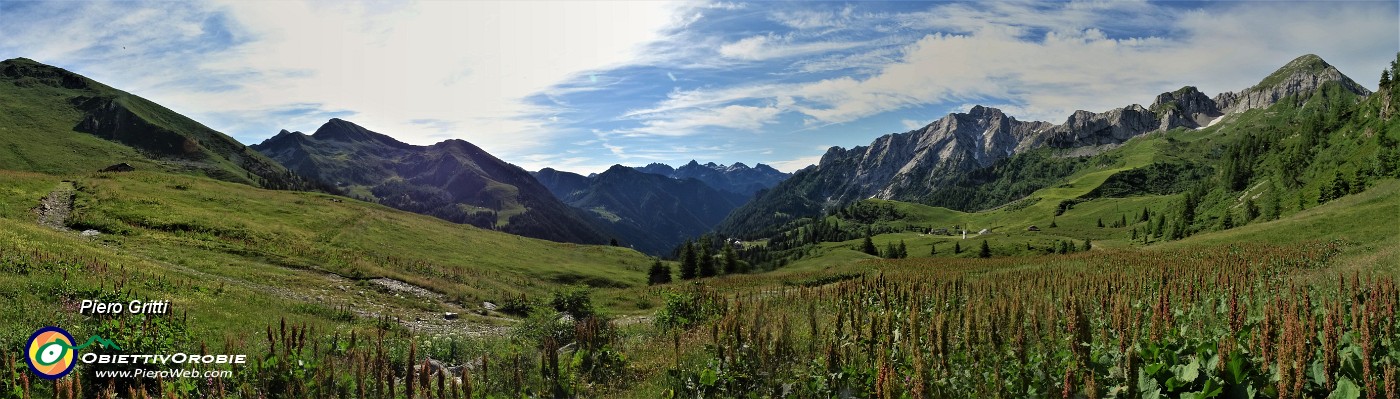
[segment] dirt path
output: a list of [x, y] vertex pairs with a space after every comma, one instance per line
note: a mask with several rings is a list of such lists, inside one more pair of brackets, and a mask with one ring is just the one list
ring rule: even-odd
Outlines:
[[35, 211], [38, 215], [38, 221], [41, 225], [60, 230], [68, 230], [66, 222], [72, 210], [75, 191], [74, 185], [70, 182], [62, 181], [48, 195], [41, 200]]

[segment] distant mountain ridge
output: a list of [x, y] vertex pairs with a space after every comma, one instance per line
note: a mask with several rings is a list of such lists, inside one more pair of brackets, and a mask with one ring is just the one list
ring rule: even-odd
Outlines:
[[526, 171], [495, 157], [469, 142], [454, 139], [427, 146], [410, 145], [342, 119], [331, 119], [310, 135], [283, 130], [273, 137], [251, 147], [303, 175], [312, 176], [334, 185], [348, 194], [400, 209], [520, 235], [563, 242], [602, 244], [608, 241], [607, 235], [580, 212], [559, 201]]
[[733, 210], [748, 200], [749, 196], [715, 188], [695, 178], [676, 179], [657, 173], [648, 173], [636, 168], [615, 165], [604, 172], [587, 176], [546, 168], [532, 174], [561, 201], [587, 212], [614, 232], [622, 245], [655, 255], [665, 255], [681, 243], [711, 230]]
[[802, 170], [737, 210], [718, 228], [721, 232], [733, 235], [763, 226], [773, 226], [787, 218], [816, 215], [823, 211], [868, 198], [919, 201], [921, 195], [934, 191], [957, 174], [991, 166], [1003, 159], [1038, 148], [1079, 149], [1092, 153], [1121, 144], [1134, 137], [1151, 132], [1182, 128], [1199, 128], [1229, 115], [1269, 106], [1287, 97], [1316, 90], [1327, 84], [1335, 84], [1362, 97], [1370, 92], [1314, 54], [1296, 58], [1254, 86], [1237, 92], [1223, 93], [1212, 99], [1190, 86], [1157, 96], [1151, 108], [1135, 104], [1100, 113], [1076, 111], [1060, 124], [1037, 121], [1019, 121], [994, 108], [975, 106], [965, 113], [952, 113], [918, 130], [881, 136], [868, 145], [849, 148], [831, 147], [817, 164]]
[[751, 196], [760, 190], [773, 187], [790, 176], [790, 174], [778, 171], [770, 166], [760, 163], [751, 168], [740, 161], [728, 166], [710, 162], [703, 164], [693, 160], [678, 168], [661, 163], [653, 163], [645, 166], [634, 168], [638, 171], [670, 177], [676, 179], [697, 179], [716, 189]]

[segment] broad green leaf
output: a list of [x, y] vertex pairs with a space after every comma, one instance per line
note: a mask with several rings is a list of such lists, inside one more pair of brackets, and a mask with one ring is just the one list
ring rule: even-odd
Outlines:
[[714, 386], [718, 379], [716, 372], [712, 369], [706, 368], [701, 371], [700, 376], [700, 381], [699, 381], [702, 386]]
[[1151, 376], [1155, 376], [1159, 371], [1163, 369], [1166, 365], [1162, 363], [1154, 363], [1145, 366], [1142, 370], [1145, 374]]
[[1233, 384], [1244, 384], [1248, 379], [1245, 359], [1240, 356], [1234, 356], [1226, 363], [1226, 370], [1229, 377], [1229, 382]]
[[1142, 398], [1147, 398], [1156, 399], [1161, 397], [1159, 382], [1144, 370], [1139, 370], [1138, 381], [1138, 390], [1142, 396]]
[[1223, 386], [1213, 378], [1208, 378], [1205, 383], [1205, 386], [1201, 392], [1203, 393], [1202, 398], [1212, 398], [1220, 396], [1223, 391]]
[[1187, 384], [1193, 383], [1199, 376], [1200, 364], [1199, 358], [1193, 356], [1189, 363], [1174, 368], [1173, 373], [1175, 374], [1176, 378]]
[[1339, 378], [1335, 389], [1328, 397], [1328, 399], [1358, 399], [1361, 393], [1359, 387], [1347, 377]]
[[1326, 385], [1324, 384], [1332, 378], [1327, 374], [1323, 364], [1321, 361], [1314, 361], [1311, 365], [1310, 370], [1313, 380], [1320, 385]]

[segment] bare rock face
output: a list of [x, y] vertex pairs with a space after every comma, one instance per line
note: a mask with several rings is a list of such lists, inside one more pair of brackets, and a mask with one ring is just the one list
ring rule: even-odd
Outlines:
[[1311, 92], [1330, 82], [1337, 82], [1345, 89], [1363, 96], [1369, 95], [1370, 91], [1358, 84], [1316, 55], [1308, 54], [1295, 59], [1270, 75], [1253, 87], [1238, 92], [1222, 93], [1214, 99], [1224, 114], [1232, 114], [1270, 106], [1289, 96]]
[[1194, 128], [1205, 126], [1215, 119], [1223, 115], [1215, 101], [1199, 91], [1194, 86], [1186, 86], [1176, 91], [1160, 94], [1150, 108], [1159, 117], [1159, 129], [1168, 130], [1179, 127]]
[[1110, 144], [1120, 144], [1138, 135], [1159, 129], [1159, 123], [1155, 115], [1140, 105], [1135, 104], [1127, 107], [1120, 108], [1097, 114], [1087, 111], [1077, 111], [1068, 118], [1066, 122], [1047, 131], [1036, 141], [1031, 142], [1022, 150], [1038, 147], [1042, 144], [1058, 148], [1072, 148]]

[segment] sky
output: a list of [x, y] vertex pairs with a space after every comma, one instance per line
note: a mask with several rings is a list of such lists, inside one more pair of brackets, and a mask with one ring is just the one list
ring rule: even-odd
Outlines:
[[1062, 123], [1075, 109], [1099, 112], [1136, 103], [1148, 106], [1157, 94], [1192, 84], [1208, 95], [1247, 88], [1298, 55], [1315, 53], [1373, 91], [1380, 72], [1400, 49], [1400, 11], [1397, 2], [920, 2], [398, 1], [372, 2], [207, 0], [186, 2], [0, 1], [0, 59], [24, 57], [73, 71], [161, 104], [251, 145], [285, 130], [311, 132], [331, 118], [341, 118], [412, 144], [427, 145], [452, 138], [470, 141], [502, 159], [533, 171], [546, 167], [587, 174], [618, 164], [637, 166], [655, 162], [765, 163], [788, 172], [816, 163], [829, 146], [863, 146], [881, 135], [909, 131], [978, 104], [998, 108], [1018, 119]]

